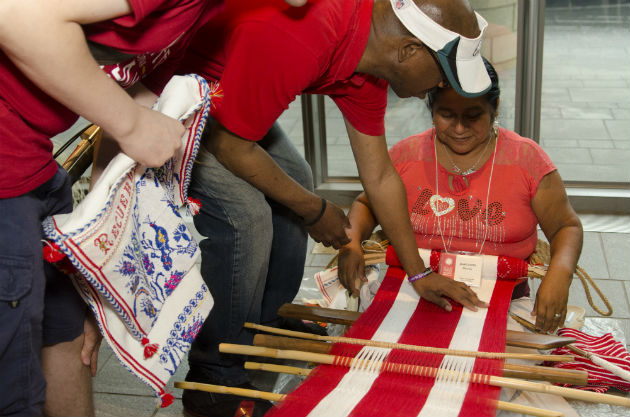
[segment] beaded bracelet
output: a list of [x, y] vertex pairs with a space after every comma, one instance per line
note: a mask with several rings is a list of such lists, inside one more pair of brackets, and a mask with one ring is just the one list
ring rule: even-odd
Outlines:
[[326, 199], [322, 198], [322, 204], [321, 209], [319, 213], [311, 222], [304, 224], [304, 226], [308, 227], [313, 225], [317, 223], [323, 216], [326, 209], [327, 205]]
[[410, 283], [412, 283], [429, 275], [434, 272], [431, 267], [428, 267], [422, 272], [407, 278]]

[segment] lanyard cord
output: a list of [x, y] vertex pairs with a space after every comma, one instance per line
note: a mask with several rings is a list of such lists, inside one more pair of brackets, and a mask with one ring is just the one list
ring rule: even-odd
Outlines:
[[[486, 240], [489, 226], [488, 222], [489, 210], [489, 198], [494, 167], [495, 163], [496, 151], [498, 147], [498, 128], [495, 135], [496, 144], [493, 153], [492, 162], [490, 175], [488, 184], [485, 214], [486, 214], [485, 219], [486, 226], [484, 229], [484, 237], [478, 254], [481, 254]], [[435, 169], [436, 195], [440, 196], [439, 191], [438, 169], [437, 148], [436, 141], [437, 143], [437, 134], [435, 128], [433, 137], [434, 145]], [[450, 243], [447, 249], [440, 223], [440, 217], [434, 212], [437, 218], [438, 228], [445, 252], [450, 252]]]

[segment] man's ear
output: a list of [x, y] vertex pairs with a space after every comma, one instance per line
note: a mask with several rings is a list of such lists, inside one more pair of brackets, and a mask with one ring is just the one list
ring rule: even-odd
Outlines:
[[415, 38], [411, 37], [406, 37], [408, 38], [403, 38], [399, 44], [398, 52], [398, 56], [399, 64], [417, 55], [424, 46], [422, 42]]

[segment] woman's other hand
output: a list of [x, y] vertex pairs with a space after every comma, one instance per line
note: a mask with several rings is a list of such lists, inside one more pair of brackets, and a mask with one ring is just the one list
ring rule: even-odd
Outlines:
[[531, 314], [536, 317], [535, 324], [537, 329], [544, 333], [551, 333], [564, 324], [566, 318], [569, 289], [571, 282], [571, 277], [563, 277], [556, 274], [552, 276], [548, 273], [541, 283], [537, 292], [534, 307]]

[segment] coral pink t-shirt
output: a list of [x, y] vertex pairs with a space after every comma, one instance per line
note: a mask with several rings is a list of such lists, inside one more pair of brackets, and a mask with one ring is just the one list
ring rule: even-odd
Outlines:
[[436, 162], [432, 129], [405, 139], [390, 148], [390, 156], [405, 185], [408, 198], [408, 208], [418, 247], [430, 249], [461, 251], [509, 256], [526, 260], [534, 251], [537, 241], [537, 219], [530, 204], [543, 177], [556, 169], [550, 159], [538, 144], [511, 131], [500, 128], [495, 160], [491, 157], [479, 170], [467, 176], [468, 184], [462, 181], [438, 164], [438, 182], [436, 187]]
[[[87, 40], [127, 55], [125, 59], [102, 67], [105, 72], [126, 88], [140, 80], [158, 94], [174, 72], [196, 30], [223, 9], [223, 0], [129, 0], [133, 13], [108, 21], [83, 26]], [[0, 199], [21, 195], [34, 189], [52, 177], [58, 168], [52, 157], [53, 146], [49, 138], [69, 128], [78, 116], [43, 92], [23, 74], [0, 49]], [[78, 86], [86, 95], [90, 95], [89, 86]]]
[[387, 83], [372, 76], [354, 72], [365, 49], [370, 31], [373, 4], [371, 0], [319, 0], [298, 8], [290, 7], [282, 0], [241, 0], [227, 3], [226, 10], [199, 31], [188, 49], [180, 71], [196, 73], [212, 81], [220, 81], [223, 98], [213, 103], [212, 116], [233, 133], [248, 140], [260, 140], [297, 95], [304, 93], [329, 95], [353, 127], [365, 134], [375, 136], [384, 134], [384, 117], [387, 100]]

